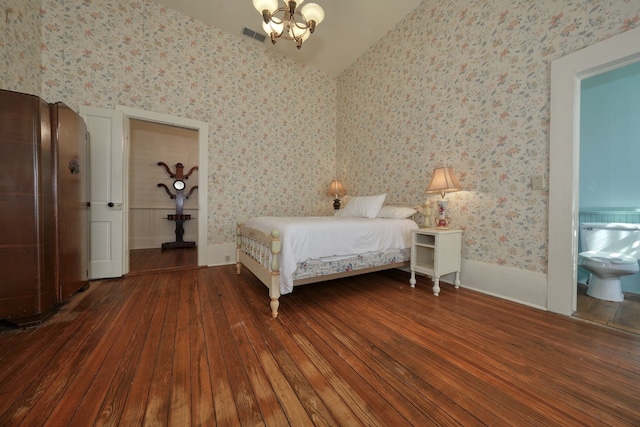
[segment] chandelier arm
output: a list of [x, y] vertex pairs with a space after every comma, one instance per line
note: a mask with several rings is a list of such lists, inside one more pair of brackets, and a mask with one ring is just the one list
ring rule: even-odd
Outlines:
[[286, 3], [288, 3], [287, 11], [288, 11], [290, 17], [292, 17], [294, 13], [298, 12], [296, 8], [297, 8], [297, 5], [295, 1], [294, 0], [290, 0]]
[[[287, 40], [291, 40], [295, 41], [297, 48], [300, 49], [305, 39], [309, 36], [306, 32], [313, 33], [317, 24], [315, 20], [308, 20], [297, 7], [297, 2], [293, 0], [285, 1], [286, 5], [279, 8], [272, 12], [267, 10], [263, 10], [262, 14], [270, 36], [272, 43], [276, 45], [276, 39], [281, 37]], [[281, 18], [276, 15], [282, 14]]]
[[[300, 29], [308, 29], [309, 25], [307, 20], [305, 16], [298, 10], [296, 10], [294, 14], [300, 16], [300, 17], [302, 21], [303, 22], [299, 23], [294, 19], [290, 20]], [[292, 18], [294, 18], [293, 15]]]
[[268, 24], [271, 19], [272, 15], [271, 12], [266, 9], [262, 11], [263, 21]]

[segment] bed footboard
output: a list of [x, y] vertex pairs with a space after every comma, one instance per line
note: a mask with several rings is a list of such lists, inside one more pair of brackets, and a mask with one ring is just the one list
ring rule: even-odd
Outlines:
[[271, 314], [274, 319], [278, 314], [280, 292], [279, 255], [281, 249], [280, 232], [276, 229], [272, 230], [271, 234], [266, 234], [258, 230], [245, 227], [241, 224], [237, 225], [237, 274], [240, 274], [242, 265], [248, 268], [269, 290]]

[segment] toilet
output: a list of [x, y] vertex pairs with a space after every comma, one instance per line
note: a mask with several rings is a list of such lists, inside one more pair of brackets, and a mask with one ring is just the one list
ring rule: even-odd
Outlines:
[[640, 256], [640, 224], [608, 223], [581, 223], [580, 228], [580, 238], [582, 251], [579, 255], [578, 265], [590, 273], [587, 291], [587, 295], [599, 299], [611, 301], [624, 301], [620, 279], [621, 276], [636, 274], [639, 270], [638, 260]]

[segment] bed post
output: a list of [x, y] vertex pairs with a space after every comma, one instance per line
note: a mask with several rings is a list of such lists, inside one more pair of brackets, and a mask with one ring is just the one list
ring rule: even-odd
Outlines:
[[236, 233], [237, 239], [236, 260], [236, 265], [237, 275], [241, 274], [241, 268], [240, 255], [242, 242], [241, 241], [241, 235], [240, 230], [243, 225], [242, 223], [237, 223]]
[[272, 277], [271, 284], [269, 288], [271, 314], [273, 318], [276, 318], [278, 314], [280, 291], [279, 254], [281, 250], [280, 232], [276, 229], [273, 229], [271, 233], [272, 240], [271, 243], [271, 261], [270, 268]]

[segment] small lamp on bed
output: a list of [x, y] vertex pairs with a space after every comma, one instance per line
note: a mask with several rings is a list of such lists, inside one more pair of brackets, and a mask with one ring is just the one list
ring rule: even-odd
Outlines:
[[450, 218], [447, 213], [447, 206], [449, 201], [444, 199], [445, 193], [459, 191], [463, 190], [455, 177], [452, 168], [448, 167], [442, 167], [434, 169], [431, 181], [426, 191], [428, 193], [441, 193], [442, 199], [437, 201], [438, 207], [436, 214], [435, 221], [436, 228], [447, 229], [450, 222]]
[[337, 180], [332, 180], [329, 189], [328, 194], [334, 196], [334, 201], [333, 206], [336, 210], [340, 209], [340, 201], [339, 197], [345, 195], [346, 191], [341, 181]]

